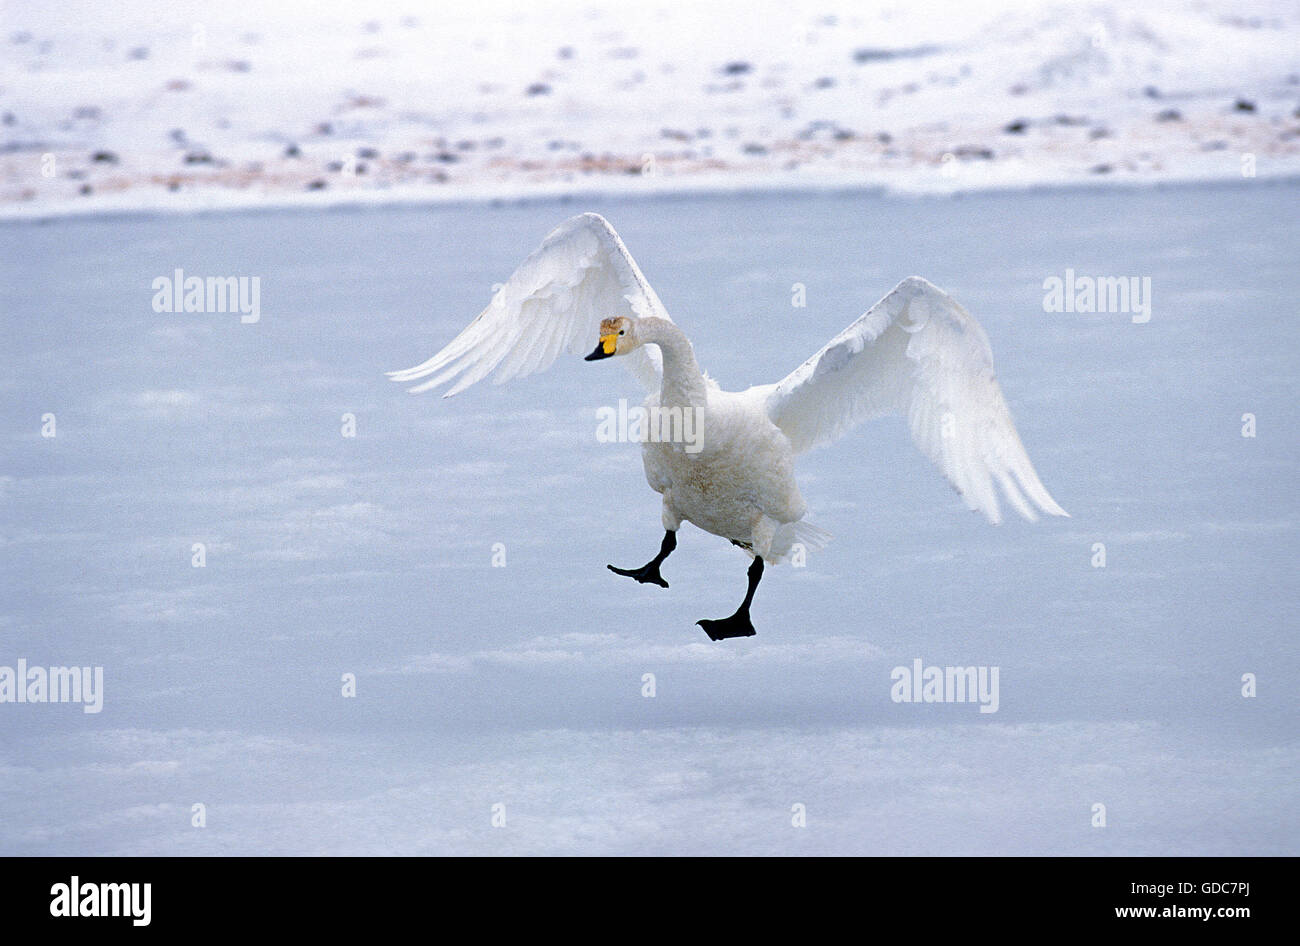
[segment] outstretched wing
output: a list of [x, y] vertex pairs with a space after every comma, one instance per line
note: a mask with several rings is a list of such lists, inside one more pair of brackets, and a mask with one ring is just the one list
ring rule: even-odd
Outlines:
[[1044, 489], [1025, 451], [995, 376], [988, 338], [979, 323], [946, 293], [920, 277], [909, 277], [794, 372], [772, 387], [765, 396], [769, 415], [799, 452], [833, 441], [859, 422], [893, 412], [906, 416], [915, 443], [955, 487], [970, 509], [980, 509], [994, 524], [1002, 520], [996, 483], [1012, 506], [1028, 520], [1038, 519], [1034, 507], [1054, 515], [1068, 515]]
[[[669, 318], [665, 310], [612, 226], [598, 214], [586, 213], [566, 221], [550, 233], [540, 246], [522, 263], [487, 306], [450, 344], [427, 361], [410, 369], [388, 373], [398, 383], [429, 379], [410, 389], [414, 394], [455, 380], [444, 396], [449, 397], [492, 374], [495, 384], [547, 369], [563, 351], [584, 355], [596, 343], [600, 320], [620, 316]], [[662, 362], [656, 346], [645, 346], [623, 357], [648, 392], [658, 390]]]

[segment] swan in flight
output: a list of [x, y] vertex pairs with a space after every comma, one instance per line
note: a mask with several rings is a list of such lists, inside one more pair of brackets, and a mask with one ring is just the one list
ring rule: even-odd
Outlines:
[[[684, 521], [732, 542], [752, 556], [744, 600], [731, 617], [698, 622], [713, 641], [754, 635], [749, 609], [766, 561], [777, 561], [798, 542], [820, 546], [829, 534], [801, 520], [807, 510], [794, 478], [794, 456], [837, 439], [860, 422], [889, 413], [905, 415], [916, 445], [944, 474], [967, 505], [997, 523], [1001, 518], [999, 494], [1024, 518], [1036, 520], [1036, 508], [1052, 515], [1067, 516], [1042, 485], [1025, 451], [995, 377], [988, 337], [973, 317], [942, 290], [920, 277], [907, 278], [783, 380], [737, 392], [723, 391], [700, 370], [691, 342], [671, 319], [612, 226], [598, 214], [585, 213], [560, 224], [519, 267], [482, 312], [438, 354], [413, 368], [388, 373], [416, 393], [447, 384], [447, 398], [490, 376], [497, 383], [547, 369], [563, 351], [579, 354], [597, 342], [585, 361], [621, 357], [647, 391], [645, 408], [670, 434], [643, 440], [642, 456], [649, 487], [661, 494], [664, 537], [655, 558], [637, 569], [609, 567], [616, 574], [668, 588], [659, 568], [676, 546], [676, 533]], [[685, 419], [694, 422], [693, 436], [687, 440]]]

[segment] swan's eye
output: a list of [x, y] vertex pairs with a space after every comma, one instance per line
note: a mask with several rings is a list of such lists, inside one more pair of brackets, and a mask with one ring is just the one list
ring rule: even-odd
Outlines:
[[618, 334], [620, 335], [618, 336], [622, 336], [625, 334], [625, 330], [620, 330]]

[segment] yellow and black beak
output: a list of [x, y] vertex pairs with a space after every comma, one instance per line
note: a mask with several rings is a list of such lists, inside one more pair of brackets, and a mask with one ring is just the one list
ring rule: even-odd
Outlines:
[[613, 333], [601, 335], [597, 347], [583, 360], [590, 361], [598, 360], [612, 356], [615, 354], [617, 339], [617, 335]]

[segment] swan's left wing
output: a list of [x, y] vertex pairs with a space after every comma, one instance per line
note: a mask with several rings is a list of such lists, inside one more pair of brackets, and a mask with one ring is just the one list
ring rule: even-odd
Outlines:
[[[601, 319], [619, 316], [669, 318], [665, 310], [612, 226], [600, 215], [586, 212], [567, 221], [552, 231], [492, 298], [488, 306], [438, 354], [413, 368], [388, 373], [391, 379], [402, 383], [429, 378], [410, 390], [414, 394], [455, 380], [443, 397], [450, 397], [492, 374], [495, 384], [549, 368], [563, 350], [576, 354], [589, 352], [597, 337]], [[658, 391], [661, 365], [657, 346], [646, 346], [623, 357], [647, 392]]]
[[1002, 518], [996, 484], [1011, 505], [1027, 519], [1036, 520], [1035, 507], [1053, 515], [1067, 515], [1043, 487], [1025, 451], [995, 376], [988, 338], [976, 320], [950, 296], [924, 279], [911, 276], [765, 395], [769, 416], [800, 452], [837, 438], [859, 422], [893, 412], [906, 416], [915, 443], [940, 469], [971, 509], [979, 509], [995, 524]]

